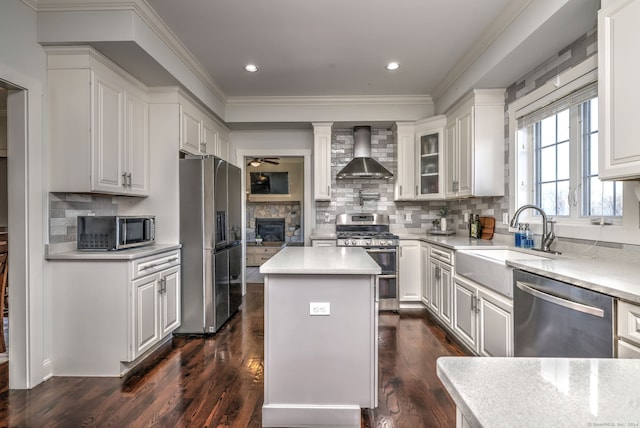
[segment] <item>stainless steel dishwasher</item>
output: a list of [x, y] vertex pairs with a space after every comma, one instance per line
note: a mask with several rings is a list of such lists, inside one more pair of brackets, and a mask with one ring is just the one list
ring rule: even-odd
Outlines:
[[515, 269], [514, 274], [514, 356], [519, 357], [562, 357], [585, 358], [609, 358], [614, 356], [613, 297], [569, 284]]

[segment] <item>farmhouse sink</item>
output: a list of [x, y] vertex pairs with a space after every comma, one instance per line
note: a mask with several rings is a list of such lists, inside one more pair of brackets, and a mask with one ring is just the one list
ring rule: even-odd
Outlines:
[[457, 275], [465, 277], [510, 298], [513, 298], [513, 269], [506, 264], [507, 261], [523, 260], [551, 260], [551, 257], [532, 254], [528, 252], [506, 249], [483, 249], [479, 250], [461, 250], [456, 252], [455, 259], [455, 271]]

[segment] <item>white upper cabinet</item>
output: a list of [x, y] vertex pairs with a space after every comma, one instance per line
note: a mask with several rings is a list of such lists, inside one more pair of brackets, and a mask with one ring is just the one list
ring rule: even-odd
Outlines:
[[640, 146], [637, 135], [637, 103], [640, 98], [640, 88], [637, 83], [637, 71], [640, 67], [640, 51], [637, 45], [640, 38], [640, 0], [610, 0], [602, 2], [602, 7], [598, 15], [598, 82], [599, 104], [599, 178], [604, 179], [625, 179], [640, 178]]
[[46, 48], [47, 56], [49, 127], [50, 192], [92, 192], [122, 195], [147, 196], [149, 192], [149, 125], [146, 87], [91, 48], [85, 47]]
[[415, 198], [421, 200], [425, 200], [442, 199], [444, 194], [442, 185], [444, 172], [444, 129], [446, 122], [446, 116], [437, 116], [432, 118], [427, 119], [416, 122], [415, 131], [415, 148], [412, 156], [415, 166], [415, 189], [416, 193]]
[[213, 155], [228, 161], [228, 129], [200, 107], [194, 101], [181, 93], [178, 100], [180, 107], [180, 123], [181, 127], [180, 150], [185, 153], [197, 155]]
[[395, 188], [394, 199], [398, 201], [415, 199], [415, 180], [414, 176], [415, 166], [415, 122], [397, 122], [394, 129], [397, 147], [397, 172], [395, 178]]
[[331, 131], [332, 123], [313, 123], [314, 131], [314, 148], [313, 152], [314, 172], [313, 174], [314, 178], [313, 184], [314, 188], [314, 200], [319, 201], [331, 201], [331, 184], [332, 180], [331, 171]]
[[475, 89], [446, 115], [447, 121], [444, 133], [445, 155], [444, 188], [445, 198], [452, 199], [467, 197], [504, 196], [504, 149], [505, 145], [504, 122], [504, 89]]
[[149, 103], [177, 107], [177, 115], [172, 123], [163, 123], [163, 126], [176, 132], [179, 137], [179, 143], [176, 148], [184, 153], [195, 155], [213, 155], [228, 161], [229, 159], [228, 152], [229, 130], [224, 124], [203, 108], [191, 97], [176, 87], [153, 89], [149, 92]]

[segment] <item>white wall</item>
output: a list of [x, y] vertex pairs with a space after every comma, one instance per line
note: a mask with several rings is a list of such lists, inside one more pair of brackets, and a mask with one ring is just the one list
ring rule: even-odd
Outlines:
[[1, 0], [0, 5], [0, 79], [27, 90], [9, 95], [8, 107], [9, 163], [9, 246], [11, 250], [9, 265], [9, 280], [11, 284], [10, 303], [12, 310], [10, 314], [10, 388], [31, 387], [42, 381], [48, 374], [49, 339], [50, 335], [45, 326], [49, 325], [48, 288], [43, 256], [46, 222], [46, 190], [43, 185], [47, 172], [45, 161], [46, 151], [44, 144], [46, 118], [43, 112], [43, 95], [45, 88], [45, 57], [43, 49], [37, 42], [37, 21], [35, 11], [19, 0]]
[[313, 130], [310, 125], [309, 129], [269, 130], [230, 131], [230, 161], [237, 165], [241, 164], [236, 158], [236, 150], [247, 150], [254, 149], [262, 151], [273, 151], [273, 155], [277, 156], [279, 151], [297, 149], [302, 149], [313, 150]]

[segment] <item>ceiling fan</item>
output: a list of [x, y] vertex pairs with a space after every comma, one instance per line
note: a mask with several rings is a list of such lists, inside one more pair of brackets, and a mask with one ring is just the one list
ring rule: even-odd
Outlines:
[[279, 157], [274, 157], [256, 158], [258, 157], [251, 159], [247, 165], [248, 166], [258, 167], [259, 166], [263, 163], [267, 163], [275, 165], [276, 165], [280, 164], [274, 160], [279, 160]]

